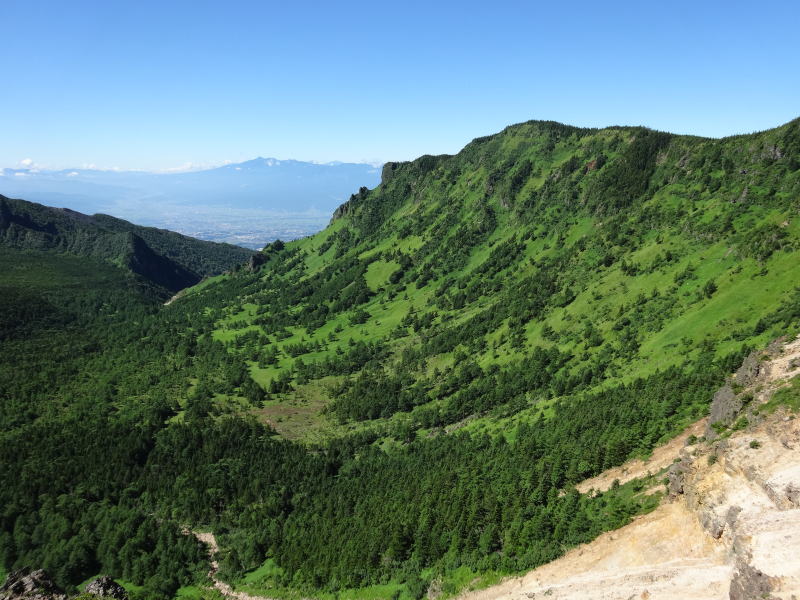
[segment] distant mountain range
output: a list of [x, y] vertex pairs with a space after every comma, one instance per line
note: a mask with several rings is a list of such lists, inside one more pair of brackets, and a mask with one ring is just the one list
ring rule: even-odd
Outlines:
[[335, 208], [362, 186], [374, 187], [380, 180], [380, 165], [334, 162], [325, 164], [260, 157], [249, 161], [200, 171], [173, 173], [79, 169], [49, 170], [25, 169], [3, 169], [0, 173], [0, 193], [10, 197], [21, 197], [51, 206], [66, 207], [85, 213], [105, 213], [148, 225], [167, 228], [205, 239], [230, 242], [257, 249], [276, 238], [291, 239], [311, 234], [324, 227]]

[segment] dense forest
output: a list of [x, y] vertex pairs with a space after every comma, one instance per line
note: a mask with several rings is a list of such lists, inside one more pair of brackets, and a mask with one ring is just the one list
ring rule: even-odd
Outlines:
[[[80, 244], [22, 243], [20, 234], [0, 236], [0, 523], [0, 563], [4, 568], [45, 567], [68, 589], [101, 572], [112, 575], [144, 598], [172, 598], [205, 583], [206, 551], [186, 530], [211, 529], [222, 543], [221, 576], [234, 584], [273, 597], [342, 596], [372, 585], [376, 596], [419, 600], [434, 581], [448, 594], [475, 579], [532, 568], [656, 505], [658, 477], [579, 495], [575, 484], [631, 457], [643, 455], [707, 412], [712, 394], [750, 351], [800, 328], [800, 120], [767, 132], [718, 140], [678, 136], [639, 128], [579, 129], [548, 122], [528, 122], [474, 141], [456, 156], [431, 156], [385, 166], [381, 186], [354, 194], [322, 233], [295, 242], [270, 244], [248, 264], [202, 282], [165, 307], [161, 285]], [[189, 271], [205, 260], [189, 244], [181, 249]], [[168, 256], [155, 237], [136, 234], [161, 256]], [[117, 230], [103, 218], [92, 217], [109, 232]]]

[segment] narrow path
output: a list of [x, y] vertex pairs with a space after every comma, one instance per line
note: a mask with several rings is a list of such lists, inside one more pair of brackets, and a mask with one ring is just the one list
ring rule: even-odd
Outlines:
[[164, 303], [164, 307], [169, 305], [182, 296], [183, 296], [184, 290], [181, 290], [170, 298], [169, 300]]
[[213, 583], [213, 587], [221, 593], [226, 598], [230, 600], [273, 600], [267, 597], [251, 595], [241, 591], [236, 591], [228, 584], [217, 577], [219, 566], [218, 560], [216, 559], [219, 549], [216, 539], [213, 533], [209, 532], [200, 532], [192, 531], [191, 533], [200, 541], [209, 546], [209, 552], [210, 564], [211, 568], [208, 574]]

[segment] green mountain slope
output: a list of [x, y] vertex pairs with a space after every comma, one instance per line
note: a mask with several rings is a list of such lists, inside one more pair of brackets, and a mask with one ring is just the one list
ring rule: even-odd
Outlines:
[[246, 261], [252, 253], [248, 250], [230, 245], [201, 241], [169, 231], [142, 227], [105, 215], [90, 216], [66, 209], [56, 209], [20, 200], [15, 200], [0, 196], [0, 246], [22, 250], [44, 250], [102, 259], [134, 272], [164, 289], [174, 292], [197, 283], [202, 277], [221, 273]]
[[[473, 142], [455, 157], [423, 157], [411, 163], [386, 165], [382, 186], [371, 192], [363, 190], [339, 209], [329, 229], [277, 252], [267, 249], [267, 267], [227, 305], [214, 335], [250, 362], [256, 380], [274, 390], [290, 383], [296, 391], [278, 399], [326, 396], [321, 404], [341, 424], [407, 414], [411, 426], [441, 427], [494, 410], [515, 414], [513, 420], [536, 418], [552, 398], [576, 391], [619, 384], [683, 363], [712, 346], [718, 356], [767, 341], [768, 334], [758, 320], [783, 302], [792, 300], [797, 276], [798, 200], [798, 121], [769, 132], [720, 140], [707, 140], [630, 128], [581, 130], [552, 123], [527, 123]], [[541, 384], [506, 390], [485, 382], [504, 372], [548, 369]], [[374, 344], [352, 369], [325, 365], [352, 351], [353, 341]], [[360, 374], [333, 387], [317, 384], [324, 376]], [[519, 361], [542, 353], [558, 358], [523, 367]], [[316, 420], [321, 428], [332, 419]], [[376, 368], [362, 369], [372, 359]]]
[[166, 307], [118, 308], [113, 297], [81, 323], [91, 342], [71, 353], [50, 351], [47, 336], [1, 342], [0, 393], [4, 408], [0, 446], [0, 561], [6, 567], [45, 566], [66, 586], [102, 571], [146, 587], [148, 597], [171, 597], [179, 586], [202, 581], [201, 555], [181, 528], [210, 527], [221, 541], [221, 576], [266, 597], [421, 598], [432, 581], [447, 594], [469, 584], [536, 566], [654, 506], [658, 499], [636, 482], [598, 494], [578, 494], [575, 483], [648, 450], [707, 412], [712, 393], [751, 350], [800, 328], [800, 224], [800, 120], [767, 132], [718, 140], [669, 135], [640, 128], [578, 129], [550, 122], [528, 122], [471, 143], [460, 154], [386, 165], [380, 187], [361, 190], [339, 209], [327, 230], [301, 241], [270, 244], [247, 268], [207, 280]]

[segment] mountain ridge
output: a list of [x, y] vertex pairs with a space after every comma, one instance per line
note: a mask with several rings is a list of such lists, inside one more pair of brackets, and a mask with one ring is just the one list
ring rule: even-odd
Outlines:
[[[126, 221], [102, 214], [88, 215], [69, 209], [52, 208], [22, 200], [16, 200], [0, 195], [0, 243], [9, 248], [55, 251], [100, 258], [136, 273], [160, 287], [173, 293], [199, 282], [202, 277], [218, 274], [241, 264], [251, 255], [250, 251], [230, 245], [219, 245], [194, 239], [170, 231], [134, 225]], [[205, 257], [192, 257], [205, 252]]]

